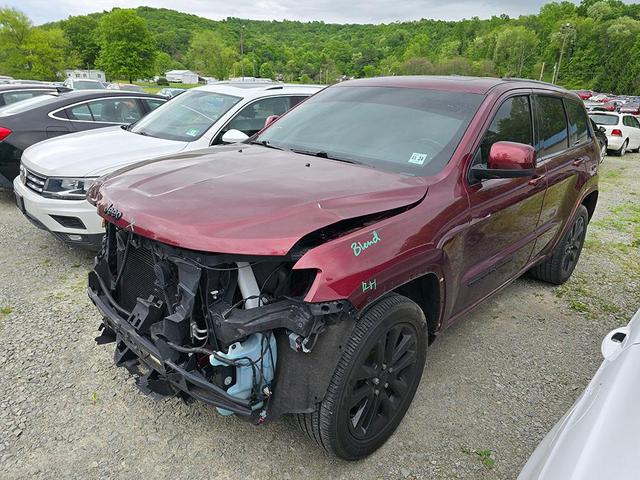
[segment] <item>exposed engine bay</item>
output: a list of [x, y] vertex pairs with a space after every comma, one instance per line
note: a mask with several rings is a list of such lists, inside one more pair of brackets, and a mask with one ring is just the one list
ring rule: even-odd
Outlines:
[[178, 395], [185, 399], [196, 399], [214, 405], [222, 415], [238, 414], [259, 424], [280, 414], [312, 411], [315, 403], [321, 399], [340, 352], [342, 342], [353, 323], [353, 310], [347, 300], [311, 304], [302, 300], [315, 279], [316, 270], [294, 270], [295, 259], [284, 257], [250, 257], [238, 255], [201, 253], [174, 247], [142, 237], [109, 223], [103, 245], [89, 278], [89, 296], [104, 316], [98, 343], [116, 342], [115, 362], [135, 375], [138, 387], [144, 392], [156, 398]]

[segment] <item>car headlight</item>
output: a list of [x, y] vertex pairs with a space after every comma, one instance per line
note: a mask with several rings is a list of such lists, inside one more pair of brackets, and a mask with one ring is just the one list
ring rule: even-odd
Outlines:
[[48, 178], [43, 190], [42, 195], [50, 198], [72, 200], [85, 200], [87, 191], [96, 179], [97, 178], [59, 178], [51, 177]]
[[23, 185], [26, 184], [26, 170], [22, 163], [21, 163], [19, 168], [19, 172], [20, 180]]

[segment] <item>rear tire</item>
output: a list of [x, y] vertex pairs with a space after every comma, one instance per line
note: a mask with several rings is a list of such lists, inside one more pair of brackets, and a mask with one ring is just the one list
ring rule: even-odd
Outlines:
[[621, 148], [616, 152], [619, 157], [623, 157], [626, 153], [628, 145], [628, 138], [623, 144]]
[[335, 370], [324, 398], [313, 413], [297, 415], [299, 426], [307, 435], [326, 451], [346, 460], [360, 459], [372, 453], [386, 442], [402, 420], [414, 396], [423, 372], [427, 345], [427, 326], [424, 314], [418, 305], [407, 298], [397, 294], [391, 294], [384, 297], [365, 312], [358, 322]]
[[580, 205], [570, 227], [560, 242], [553, 251], [551, 255], [548, 259], [532, 268], [528, 273], [533, 277], [539, 280], [554, 284], [559, 285], [567, 281], [571, 276], [577, 264], [584, 242], [588, 221], [588, 211], [584, 205]]

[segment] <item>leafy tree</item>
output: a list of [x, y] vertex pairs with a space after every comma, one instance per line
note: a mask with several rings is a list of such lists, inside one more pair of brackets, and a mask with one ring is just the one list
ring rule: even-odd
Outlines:
[[260, 67], [259, 73], [260, 77], [265, 78], [273, 78], [274, 76], [273, 68], [271, 63], [269, 62], [264, 62]]
[[538, 37], [533, 31], [521, 26], [506, 27], [497, 35], [495, 49], [493, 59], [495, 63], [503, 72], [507, 76], [522, 76], [526, 66], [531, 66], [532, 62], [535, 58], [536, 50], [539, 43]]
[[17, 77], [40, 80], [55, 80], [62, 69], [72, 63], [68, 54], [69, 44], [62, 30], [58, 28], [45, 29], [41, 28], [33, 28], [28, 18], [18, 10], [3, 7], [0, 11], [0, 60], [0, 70], [7, 74]]
[[156, 51], [153, 38], [144, 20], [134, 10], [124, 9], [115, 9], [99, 20], [97, 31], [100, 50], [96, 63], [98, 67], [103, 69], [108, 77], [113, 79], [122, 78], [128, 79], [130, 84], [134, 79], [152, 75]]
[[96, 30], [98, 26], [98, 21], [92, 16], [76, 16], [68, 18], [63, 24], [62, 28], [66, 37], [69, 41], [78, 58], [80, 65], [85, 68], [90, 68], [94, 67], [100, 48], [96, 36]]
[[195, 34], [192, 39], [187, 54], [187, 61], [190, 66], [196, 70], [207, 75], [211, 75], [220, 80], [229, 78], [235, 58], [235, 51], [231, 48], [225, 45], [218, 35], [210, 31], [203, 31]]
[[184, 69], [184, 65], [179, 62], [175, 60], [166, 52], [161, 51], [156, 54], [153, 70], [155, 74], [160, 75], [164, 75], [167, 71]]

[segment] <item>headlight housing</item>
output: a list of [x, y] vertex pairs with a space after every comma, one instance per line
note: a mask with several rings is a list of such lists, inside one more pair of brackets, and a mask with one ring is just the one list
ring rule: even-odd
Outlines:
[[95, 182], [96, 178], [60, 178], [50, 177], [47, 180], [42, 193], [43, 196], [50, 198], [69, 200], [85, 200], [87, 191], [91, 186]]

